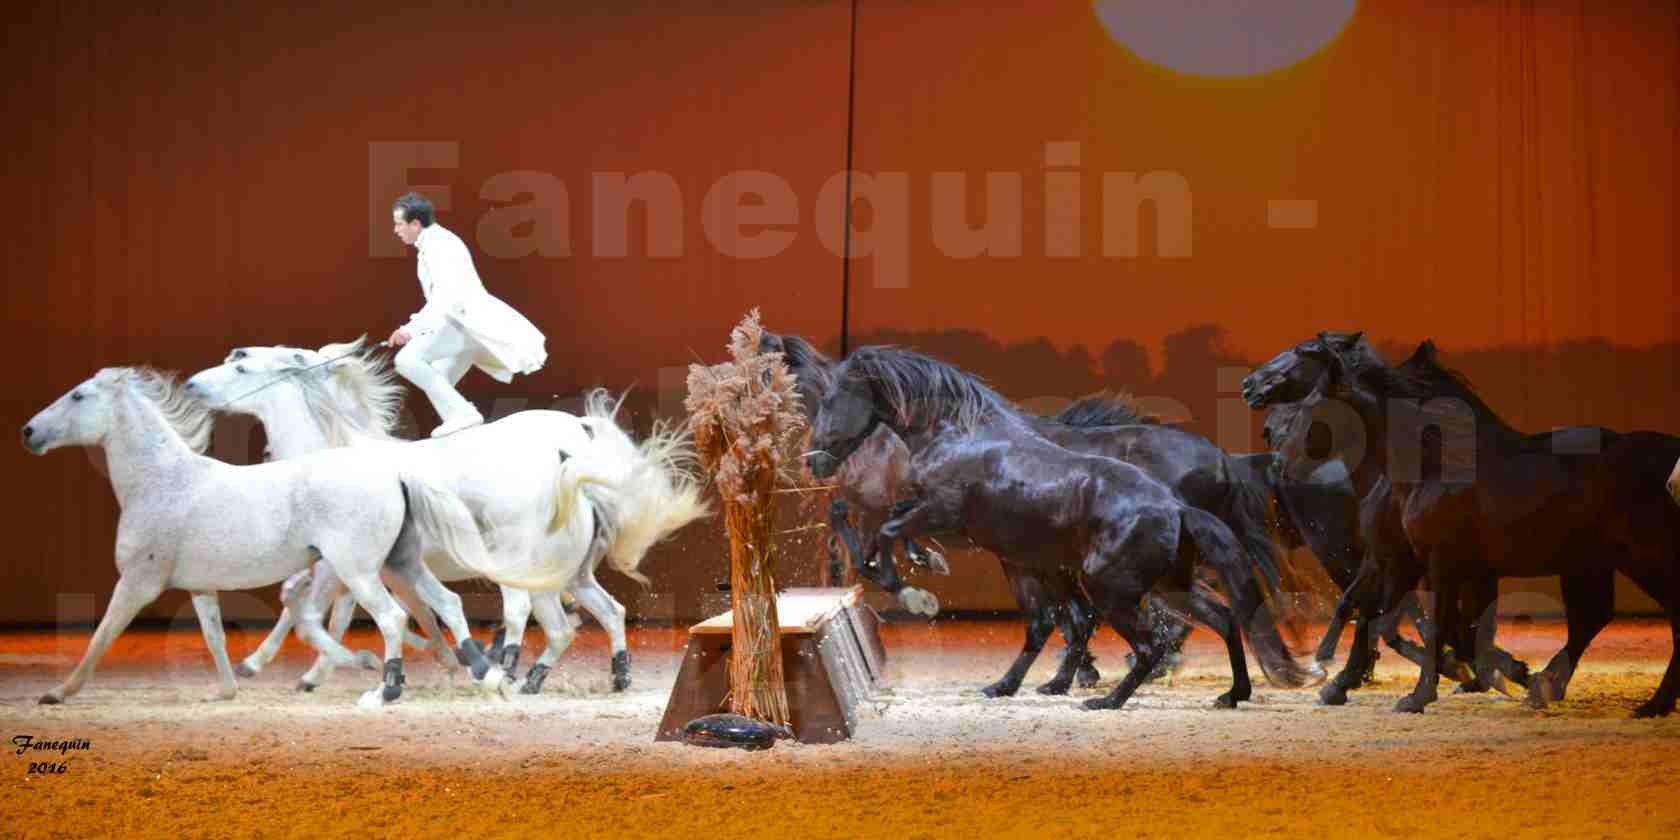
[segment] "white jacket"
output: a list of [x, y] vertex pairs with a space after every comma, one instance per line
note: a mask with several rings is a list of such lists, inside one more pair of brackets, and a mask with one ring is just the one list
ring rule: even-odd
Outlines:
[[434, 331], [448, 324], [456, 325], [486, 351], [475, 360], [475, 365], [498, 381], [507, 382], [516, 374], [528, 374], [540, 369], [546, 360], [545, 336], [516, 310], [487, 292], [477, 274], [465, 243], [454, 233], [435, 223], [422, 231], [415, 244], [418, 250], [418, 279], [427, 304], [410, 318], [406, 329], [412, 333]]

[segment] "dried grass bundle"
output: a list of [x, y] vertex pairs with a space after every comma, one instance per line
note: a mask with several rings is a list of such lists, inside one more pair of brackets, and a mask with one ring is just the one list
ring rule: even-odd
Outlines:
[[794, 472], [789, 463], [796, 463], [792, 442], [798, 438], [805, 424], [793, 378], [778, 354], [759, 351], [763, 331], [756, 308], [732, 332], [728, 349], [733, 360], [716, 365], [690, 365], [686, 403], [700, 461], [712, 474], [723, 501], [725, 523], [731, 546], [731, 587], [733, 615], [730, 706], [733, 713], [785, 726], [790, 723], [780, 652], [781, 646], [773, 577], [774, 489]]

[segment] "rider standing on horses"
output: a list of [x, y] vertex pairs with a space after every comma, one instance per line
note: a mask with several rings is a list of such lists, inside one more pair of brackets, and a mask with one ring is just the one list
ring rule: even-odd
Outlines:
[[431, 434], [438, 438], [483, 423], [482, 414], [454, 386], [473, 365], [499, 381], [508, 383], [514, 374], [530, 374], [541, 368], [546, 359], [545, 336], [513, 308], [487, 292], [474, 267], [469, 251], [460, 237], [436, 223], [433, 205], [421, 194], [410, 192], [397, 199], [393, 206], [394, 234], [406, 244], [416, 246], [419, 282], [426, 302], [422, 309], [392, 333], [387, 343], [400, 349], [395, 358], [396, 371], [426, 394], [442, 422]]

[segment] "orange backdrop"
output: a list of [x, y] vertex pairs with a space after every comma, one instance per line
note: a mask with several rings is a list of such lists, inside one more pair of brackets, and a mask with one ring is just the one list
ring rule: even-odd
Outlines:
[[[1363, 328], [1393, 356], [1432, 336], [1509, 420], [1528, 430], [1582, 422], [1679, 433], [1677, 284], [1680, 13], [1673, 4], [1361, 2], [1340, 37], [1296, 66], [1257, 77], [1207, 80], [1143, 62], [1109, 36], [1092, 4], [883, 2], [780, 1], [720, 12], [703, 3], [615, 4], [611, 10], [528, 11], [501, 4], [342, 4], [334, 10], [258, 11], [211, 3], [175, 3], [170, 13], [74, 2], [18, 13], [4, 58], [6, 113], [14, 117], [4, 178], [8, 241], [5, 415], [18, 424], [101, 365], [145, 363], [192, 372], [239, 344], [315, 344], [388, 331], [420, 305], [411, 259], [392, 249], [385, 221], [390, 197], [414, 185], [448, 198], [440, 220], [467, 238], [488, 286], [546, 330], [551, 357], [543, 371], [505, 387], [472, 373], [462, 388], [486, 406], [550, 405], [591, 385], [637, 386], [636, 423], [678, 407], [684, 365], [718, 358], [728, 329], [748, 307], [761, 306], [768, 326], [840, 345], [888, 340], [932, 350], [989, 377], [1011, 396], [1043, 408], [1101, 387], [1126, 387], [1235, 450], [1256, 448], [1251, 416], [1235, 398], [1233, 374], [1319, 329]], [[0, 453], [8, 480], [1, 522], [16, 546], [0, 572], [0, 622], [82, 619], [109, 594], [115, 505], [102, 476], [81, 456], [31, 457], [15, 446]], [[690, 618], [715, 608], [726, 569], [714, 522], [655, 553], [652, 591], [610, 583], [641, 616]], [[987, 173], [1019, 181], [1018, 255], [951, 256], [952, 231], [934, 210], [936, 193], [961, 180], [967, 224], [988, 218]], [[842, 281], [841, 220], [822, 193], [849, 155], [874, 183], [860, 185], [854, 246], [875, 247]], [[969, 561], [976, 574], [930, 582], [949, 607], [988, 609], [1009, 605], [993, 563]], [[709, 210], [706, 198], [728, 174], [766, 172], [788, 195], [740, 198], [738, 210]], [[1182, 185], [1171, 201], [1105, 201], [1110, 172]], [[620, 213], [596, 181], [642, 172], [655, 200]], [[222, 423], [215, 454], [239, 461], [261, 449], [248, 424]], [[815, 546], [801, 545], [787, 562], [786, 583], [815, 582]], [[741, 250], [777, 232], [792, 236], [774, 255], [746, 258]], [[1137, 254], [1103, 252], [1107, 235], [1136, 236]], [[628, 217], [625, 256], [605, 253]], [[186, 615], [180, 598], [169, 598], [152, 615]], [[897, 177], [906, 202], [878, 202]], [[231, 614], [269, 609], [255, 599], [230, 605]], [[434, 422], [417, 398], [417, 425]]]

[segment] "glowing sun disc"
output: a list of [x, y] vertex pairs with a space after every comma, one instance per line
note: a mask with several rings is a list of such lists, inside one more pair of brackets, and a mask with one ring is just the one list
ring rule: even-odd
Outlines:
[[1239, 77], [1263, 74], [1293, 65], [1323, 49], [1341, 33], [1354, 14], [1357, 0], [1181, 0], [1175, 3], [1158, 0], [1095, 0], [1094, 12], [1106, 30], [1119, 44], [1146, 61], [1184, 74], [1213, 77]]

